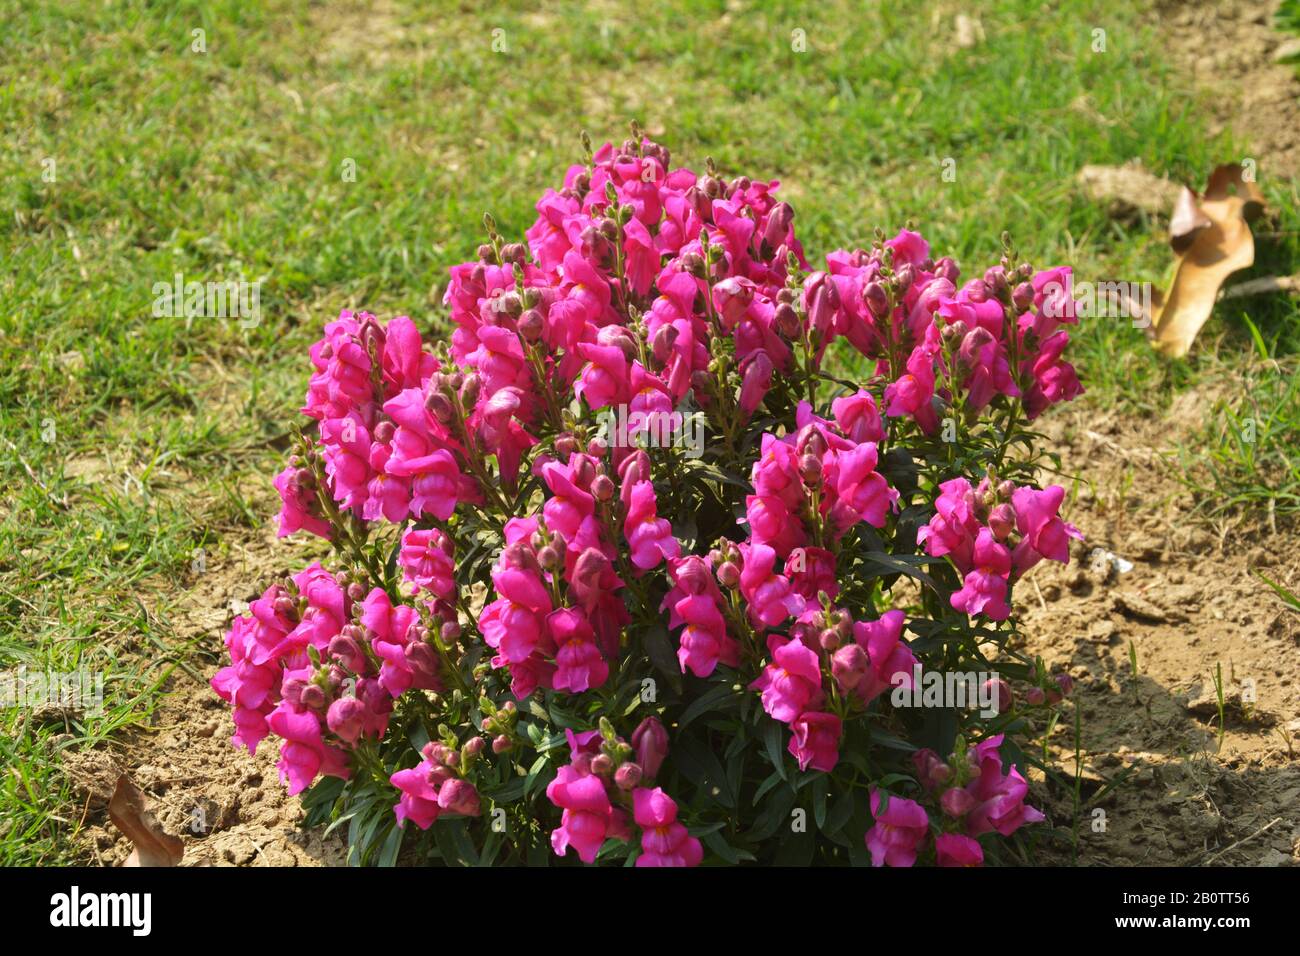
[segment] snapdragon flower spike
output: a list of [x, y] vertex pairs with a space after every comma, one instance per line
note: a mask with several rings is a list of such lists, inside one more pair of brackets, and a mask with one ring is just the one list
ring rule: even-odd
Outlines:
[[690, 555], [683, 558], [669, 558], [668, 571], [672, 586], [660, 607], [668, 611], [669, 629], [682, 628], [678, 638], [678, 660], [683, 674], [689, 669], [695, 676], [703, 678], [710, 676], [720, 662], [733, 668], [740, 664], [740, 649], [738, 643], [727, 631], [723, 613], [724, 599], [717, 585], [710, 559], [706, 556]]
[[563, 857], [571, 846], [584, 863], [592, 863], [607, 838], [627, 840], [631, 835], [627, 811], [611, 802], [606, 779], [592, 772], [593, 759], [599, 748], [599, 730], [576, 735], [568, 729], [572, 762], [559, 768], [556, 776], [546, 789], [547, 798], [562, 811], [560, 826], [551, 832], [552, 851]]
[[529, 519], [512, 519], [505, 527], [506, 546], [492, 571], [492, 579], [499, 598], [486, 606], [478, 620], [479, 629], [488, 645], [499, 653], [491, 660], [494, 668], [508, 668], [512, 676], [512, 691], [519, 700], [529, 696], [538, 686], [551, 687], [555, 669], [553, 662], [555, 647], [545, 620], [554, 608], [549, 589], [529, 540], [538, 528], [537, 518]]
[[1046, 818], [1040, 811], [1023, 803], [1028, 791], [1028, 783], [1013, 764], [1004, 772], [1003, 759], [998, 751], [1004, 738], [1001, 734], [986, 738], [966, 753], [975, 776], [965, 789], [971, 803], [971, 808], [965, 818], [968, 835], [977, 836], [995, 830], [1003, 836], [1009, 836], [1023, 825], [1042, 821]]
[[[942, 483], [934, 517], [918, 531], [918, 540], [933, 557], [946, 556], [963, 577], [963, 587], [951, 597], [952, 606], [971, 615], [982, 615], [993, 621], [1005, 620], [1011, 612], [1006, 600], [1010, 584], [1044, 558], [1069, 562], [1069, 539], [1083, 539], [1078, 529], [1060, 519], [1058, 512], [1066, 491], [1060, 485], [1041, 490], [1028, 486], [1015, 487], [1006, 481], [995, 490], [987, 477], [974, 490], [965, 478], [956, 478]], [[1019, 534], [1019, 541], [1012, 540], [1013, 532]]]
[[389, 781], [400, 792], [399, 802], [393, 807], [398, 825], [403, 826], [408, 819], [422, 830], [427, 829], [443, 814], [450, 814], [473, 817], [481, 814], [481, 802], [476, 787], [456, 774], [456, 768], [449, 764], [448, 759], [455, 751], [441, 743], [431, 742], [421, 750], [422, 761], [414, 767], [398, 771], [390, 776]]

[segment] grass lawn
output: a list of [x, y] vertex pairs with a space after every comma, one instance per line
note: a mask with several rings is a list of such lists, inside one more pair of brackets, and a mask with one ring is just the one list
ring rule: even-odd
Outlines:
[[[912, 219], [937, 249], [973, 266], [995, 262], [1003, 229], [1034, 264], [1073, 263], [1078, 278], [1161, 281], [1169, 258], [1162, 223], [1118, 226], [1073, 187], [1079, 166], [1139, 159], [1152, 171], [1199, 185], [1213, 164], [1243, 156], [1244, 145], [1206, 138], [1196, 101], [1167, 73], [1143, 13], [1118, 0], [1067, 3], [1052, 13], [1010, 0], [902, 11], [895, 4], [688, 2], [645, 4], [512, 3], [512, 12], [482, 14], [479, 4], [385, 2], [367, 5], [9, 0], [0, 37], [0, 295], [0, 667], [104, 672], [105, 713], [40, 721], [22, 709], [0, 709], [0, 865], [76, 860], [72, 837], [81, 814], [58, 770], [61, 751], [92, 746], [149, 717], [172, 667], [206, 667], [201, 650], [180, 640], [172, 623], [203, 567], [272, 518], [267, 492], [289, 417], [305, 390], [306, 347], [341, 307], [412, 316], [424, 328], [446, 327], [440, 292], [448, 266], [472, 257], [489, 209], [505, 234], [519, 236], [533, 220], [532, 203], [578, 157], [580, 129], [597, 141], [623, 138], [632, 117], [672, 149], [676, 162], [781, 180], [811, 259]], [[1179, 389], [1208, 378], [1225, 380], [1230, 409], [1266, 418], [1268, 439], [1244, 449], [1209, 408], [1206, 433], [1223, 461], [1217, 479], [1242, 500], [1300, 507], [1298, 465], [1279, 459], [1300, 432], [1300, 401], [1292, 357], [1300, 348], [1295, 302], [1240, 299], [1215, 314], [1190, 362], [1159, 361], [1127, 319], [1098, 319], [1081, 329], [1075, 360], [1095, 402], [1153, 414]], [[155, 317], [153, 286], [183, 280], [261, 279], [261, 322]], [[1282, 222], [1256, 272], [1297, 261], [1297, 187], [1260, 171], [1261, 185]], [[984, 38], [968, 49], [952, 42], [957, 10], [979, 19]], [[1105, 52], [1093, 52], [1094, 30], [1105, 29]]]

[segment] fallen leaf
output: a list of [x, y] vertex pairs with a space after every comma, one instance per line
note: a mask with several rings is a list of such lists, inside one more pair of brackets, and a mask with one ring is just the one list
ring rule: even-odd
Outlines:
[[1254, 241], [1248, 223], [1264, 209], [1264, 198], [1254, 183], [1244, 178], [1242, 166], [1234, 164], [1218, 166], [1211, 175], [1204, 194], [1197, 198], [1189, 189], [1181, 193], [1171, 221], [1171, 243], [1176, 255], [1174, 277], [1167, 291], [1153, 299], [1153, 346], [1170, 357], [1184, 357], [1212, 311], [1222, 285], [1231, 274], [1254, 264]]
[[145, 809], [143, 796], [126, 775], [122, 774], [118, 778], [114, 792], [108, 806], [109, 816], [113, 823], [134, 845], [123, 867], [170, 867], [178, 865], [183, 858], [184, 844], [180, 839], [165, 832], [150, 813]]
[[1211, 222], [1197, 204], [1197, 197], [1191, 189], [1183, 187], [1179, 192], [1170, 220], [1170, 245], [1179, 253], [1186, 251], [1200, 231], [1211, 226]]

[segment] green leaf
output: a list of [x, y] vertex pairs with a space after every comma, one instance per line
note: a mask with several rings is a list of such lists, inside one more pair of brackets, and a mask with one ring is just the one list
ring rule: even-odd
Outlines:
[[780, 772], [775, 771], [758, 786], [752, 802], [756, 806], [765, 794], [784, 779]]
[[673, 689], [680, 694], [682, 686], [682, 677], [679, 664], [669, 638], [667, 630], [663, 625], [657, 625], [647, 630], [643, 636], [644, 646], [648, 657], [653, 667], [665, 677]]
[[725, 807], [732, 808], [736, 806], [736, 798], [721, 764], [713, 752], [694, 738], [688, 737], [679, 738], [675, 745], [673, 755], [678, 771], [707, 794]]
[[843, 794], [834, 801], [827, 815], [824, 830], [829, 835], [838, 834], [852, 816], [854, 808], [854, 790], [850, 789]]
[[825, 829], [827, 813], [828, 781], [825, 773], [819, 773], [813, 784], [813, 804], [814, 818], [819, 831]]
[[787, 778], [784, 760], [784, 749], [782, 745], [782, 725], [774, 720], [769, 720], [764, 730], [764, 744], [768, 757], [783, 780]]
[[715, 686], [693, 701], [682, 714], [678, 721], [677, 731], [684, 730], [692, 721], [706, 712], [714, 709], [715, 704], [727, 698], [739, 696], [729, 681]]
[[917, 565], [931, 563], [931, 559], [912, 556], [908, 558], [892, 555], [879, 551], [870, 551], [861, 555], [864, 563], [878, 566], [885, 569], [891, 573], [901, 573], [916, 579], [939, 594], [940, 588], [930, 575], [920, 569]]
[[377, 866], [387, 868], [395, 866], [401, 848], [404, 832], [402, 827], [394, 825], [384, 843], [377, 862]]

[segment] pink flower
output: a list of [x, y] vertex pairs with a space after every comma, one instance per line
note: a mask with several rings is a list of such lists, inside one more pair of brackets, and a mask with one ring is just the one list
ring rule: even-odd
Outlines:
[[820, 663], [817, 653], [799, 642], [772, 635], [767, 642], [773, 659], [749, 688], [760, 691], [763, 708], [772, 718], [787, 724], [792, 723], [806, 710], [820, 702], [822, 696]]
[[305, 530], [327, 539], [331, 537], [331, 529], [329, 523], [319, 516], [319, 506], [309, 489], [312, 479], [309, 471], [288, 466], [276, 476], [273, 483], [282, 500], [278, 536], [284, 537], [298, 530]]
[[1023, 803], [1028, 793], [1028, 784], [1013, 764], [1005, 775], [1002, 768], [1003, 762], [998, 752], [1003, 739], [1002, 735], [996, 735], [981, 742], [967, 754], [979, 771], [978, 777], [966, 786], [966, 791], [974, 800], [974, 805], [966, 817], [967, 831], [974, 836], [994, 830], [1008, 837], [1023, 825], [1042, 821], [1046, 818], [1040, 811]]
[[727, 633], [724, 619], [720, 609], [723, 599], [716, 584], [707, 558], [691, 555], [681, 559], [673, 558], [668, 563], [670, 576], [674, 585], [661, 606], [669, 610], [669, 628], [685, 625], [679, 637], [678, 661], [683, 673], [688, 669], [698, 677], [709, 677], [720, 661], [732, 667], [739, 665], [739, 647]]
[[555, 779], [547, 787], [547, 797], [556, 806], [563, 810], [561, 826], [552, 832], [551, 841], [554, 852], [563, 857], [569, 847], [573, 847], [583, 863], [593, 863], [608, 834], [611, 824], [612, 808], [601, 778], [589, 773], [583, 773], [569, 765], [560, 768]]
[[887, 386], [885, 392], [886, 414], [892, 417], [906, 415], [911, 416], [928, 436], [938, 430], [938, 417], [932, 405], [935, 392], [934, 356], [929, 347], [922, 345], [913, 350], [906, 364], [906, 372]]
[[402, 793], [394, 809], [399, 827], [409, 818], [421, 829], [427, 829], [442, 812], [437, 800], [438, 794], [437, 788], [430, 779], [427, 764], [423, 763], [416, 767], [398, 771], [390, 776], [390, 783]]
[[880, 791], [873, 786], [869, 791], [871, 809], [875, 822], [865, 835], [866, 848], [871, 852], [873, 866], [909, 867], [915, 864], [917, 853], [929, 833], [929, 820], [925, 810], [913, 800], [891, 795], [882, 812]]
[[642, 851], [636, 862], [636, 867], [693, 867], [699, 865], [703, 857], [702, 847], [698, 839], [690, 836], [685, 826], [677, 822], [677, 804], [660, 789], [637, 788], [633, 792], [634, 820], [642, 829], [641, 845]]
[[451, 599], [455, 590], [452, 541], [439, 529], [418, 529], [413, 527], [407, 529], [402, 535], [397, 564], [403, 569], [403, 577], [421, 589], [443, 599]]
[[790, 617], [802, 613], [805, 601], [798, 594], [794, 593], [785, 577], [774, 573], [776, 554], [772, 548], [762, 544], [742, 545], [740, 547], [744, 560], [740, 581], [740, 590], [749, 604], [749, 614], [754, 623], [769, 627], [775, 627]]
[[802, 714], [791, 723], [792, 736], [787, 749], [796, 759], [802, 772], [810, 766], [815, 770], [830, 773], [838, 762], [838, 751], [842, 728], [841, 719], [833, 714], [810, 711]]
[[630, 550], [629, 557], [633, 565], [642, 570], [649, 570], [664, 560], [679, 557], [680, 545], [672, 533], [671, 525], [667, 519], [657, 518], [655, 493], [651, 481], [643, 480], [632, 484], [628, 498], [627, 513], [624, 522], [624, 531]]
[[602, 345], [583, 342], [578, 344], [578, 351], [587, 361], [579, 381], [574, 388], [574, 393], [585, 400], [592, 411], [616, 404], [626, 404], [630, 397], [630, 371], [628, 359], [620, 347], [612, 345]]
[[1083, 540], [1083, 535], [1074, 527], [1057, 516], [1065, 494], [1065, 489], [1057, 484], [1040, 491], [1027, 486], [1018, 488], [1011, 494], [1018, 529], [1023, 538], [1013, 553], [1013, 562], [1018, 574], [1022, 574], [1043, 558], [1069, 564], [1069, 538]]
[[885, 430], [874, 397], [863, 388], [853, 395], [836, 398], [832, 403], [832, 414], [846, 437], [858, 444], [866, 442], [881, 442], [885, 436]]
[[901, 637], [906, 617], [901, 610], [886, 611], [877, 621], [853, 623], [853, 631], [856, 644], [866, 649], [870, 663], [869, 669], [855, 683], [853, 691], [864, 706], [881, 694], [895, 686], [910, 688], [914, 682], [915, 656]]
[[973, 559], [974, 543], [980, 524], [974, 513], [974, 493], [969, 482], [963, 478], [954, 478], [939, 484], [941, 493], [936, 502], [936, 514], [927, 525], [918, 529], [917, 544], [924, 543], [930, 555], [936, 557], [950, 555], [953, 562], [963, 574], [970, 569]]
[[1010, 609], [1005, 600], [1008, 588], [1008, 580], [1011, 569], [1011, 555], [1007, 548], [996, 540], [989, 529], [981, 528], [976, 539], [973, 560], [974, 568], [965, 575], [962, 589], [952, 595], [950, 601], [953, 608], [971, 615], [982, 614], [993, 621], [1003, 621], [1010, 615]]
[[944, 833], [935, 838], [935, 846], [938, 865], [942, 867], [978, 867], [983, 865], [983, 851], [978, 841], [968, 836], [952, 833]]
[[555, 651], [556, 670], [552, 682], [553, 689], [577, 693], [603, 685], [609, 676], [609, 667], [596, 645], [594, 633], [583, 612], [573, 608], [559, 608], [547, 616], [546, 623]]
[[877, 528], [882, 528], [885, 524], [889, 509], [898, 498], [898, 492], [889, 486], [886, 480], [875, 471], [878, 460], [876, 446], [869, 441], [838, 457], [837, 493], [840, 499], [861, 516], [861, 520]]

